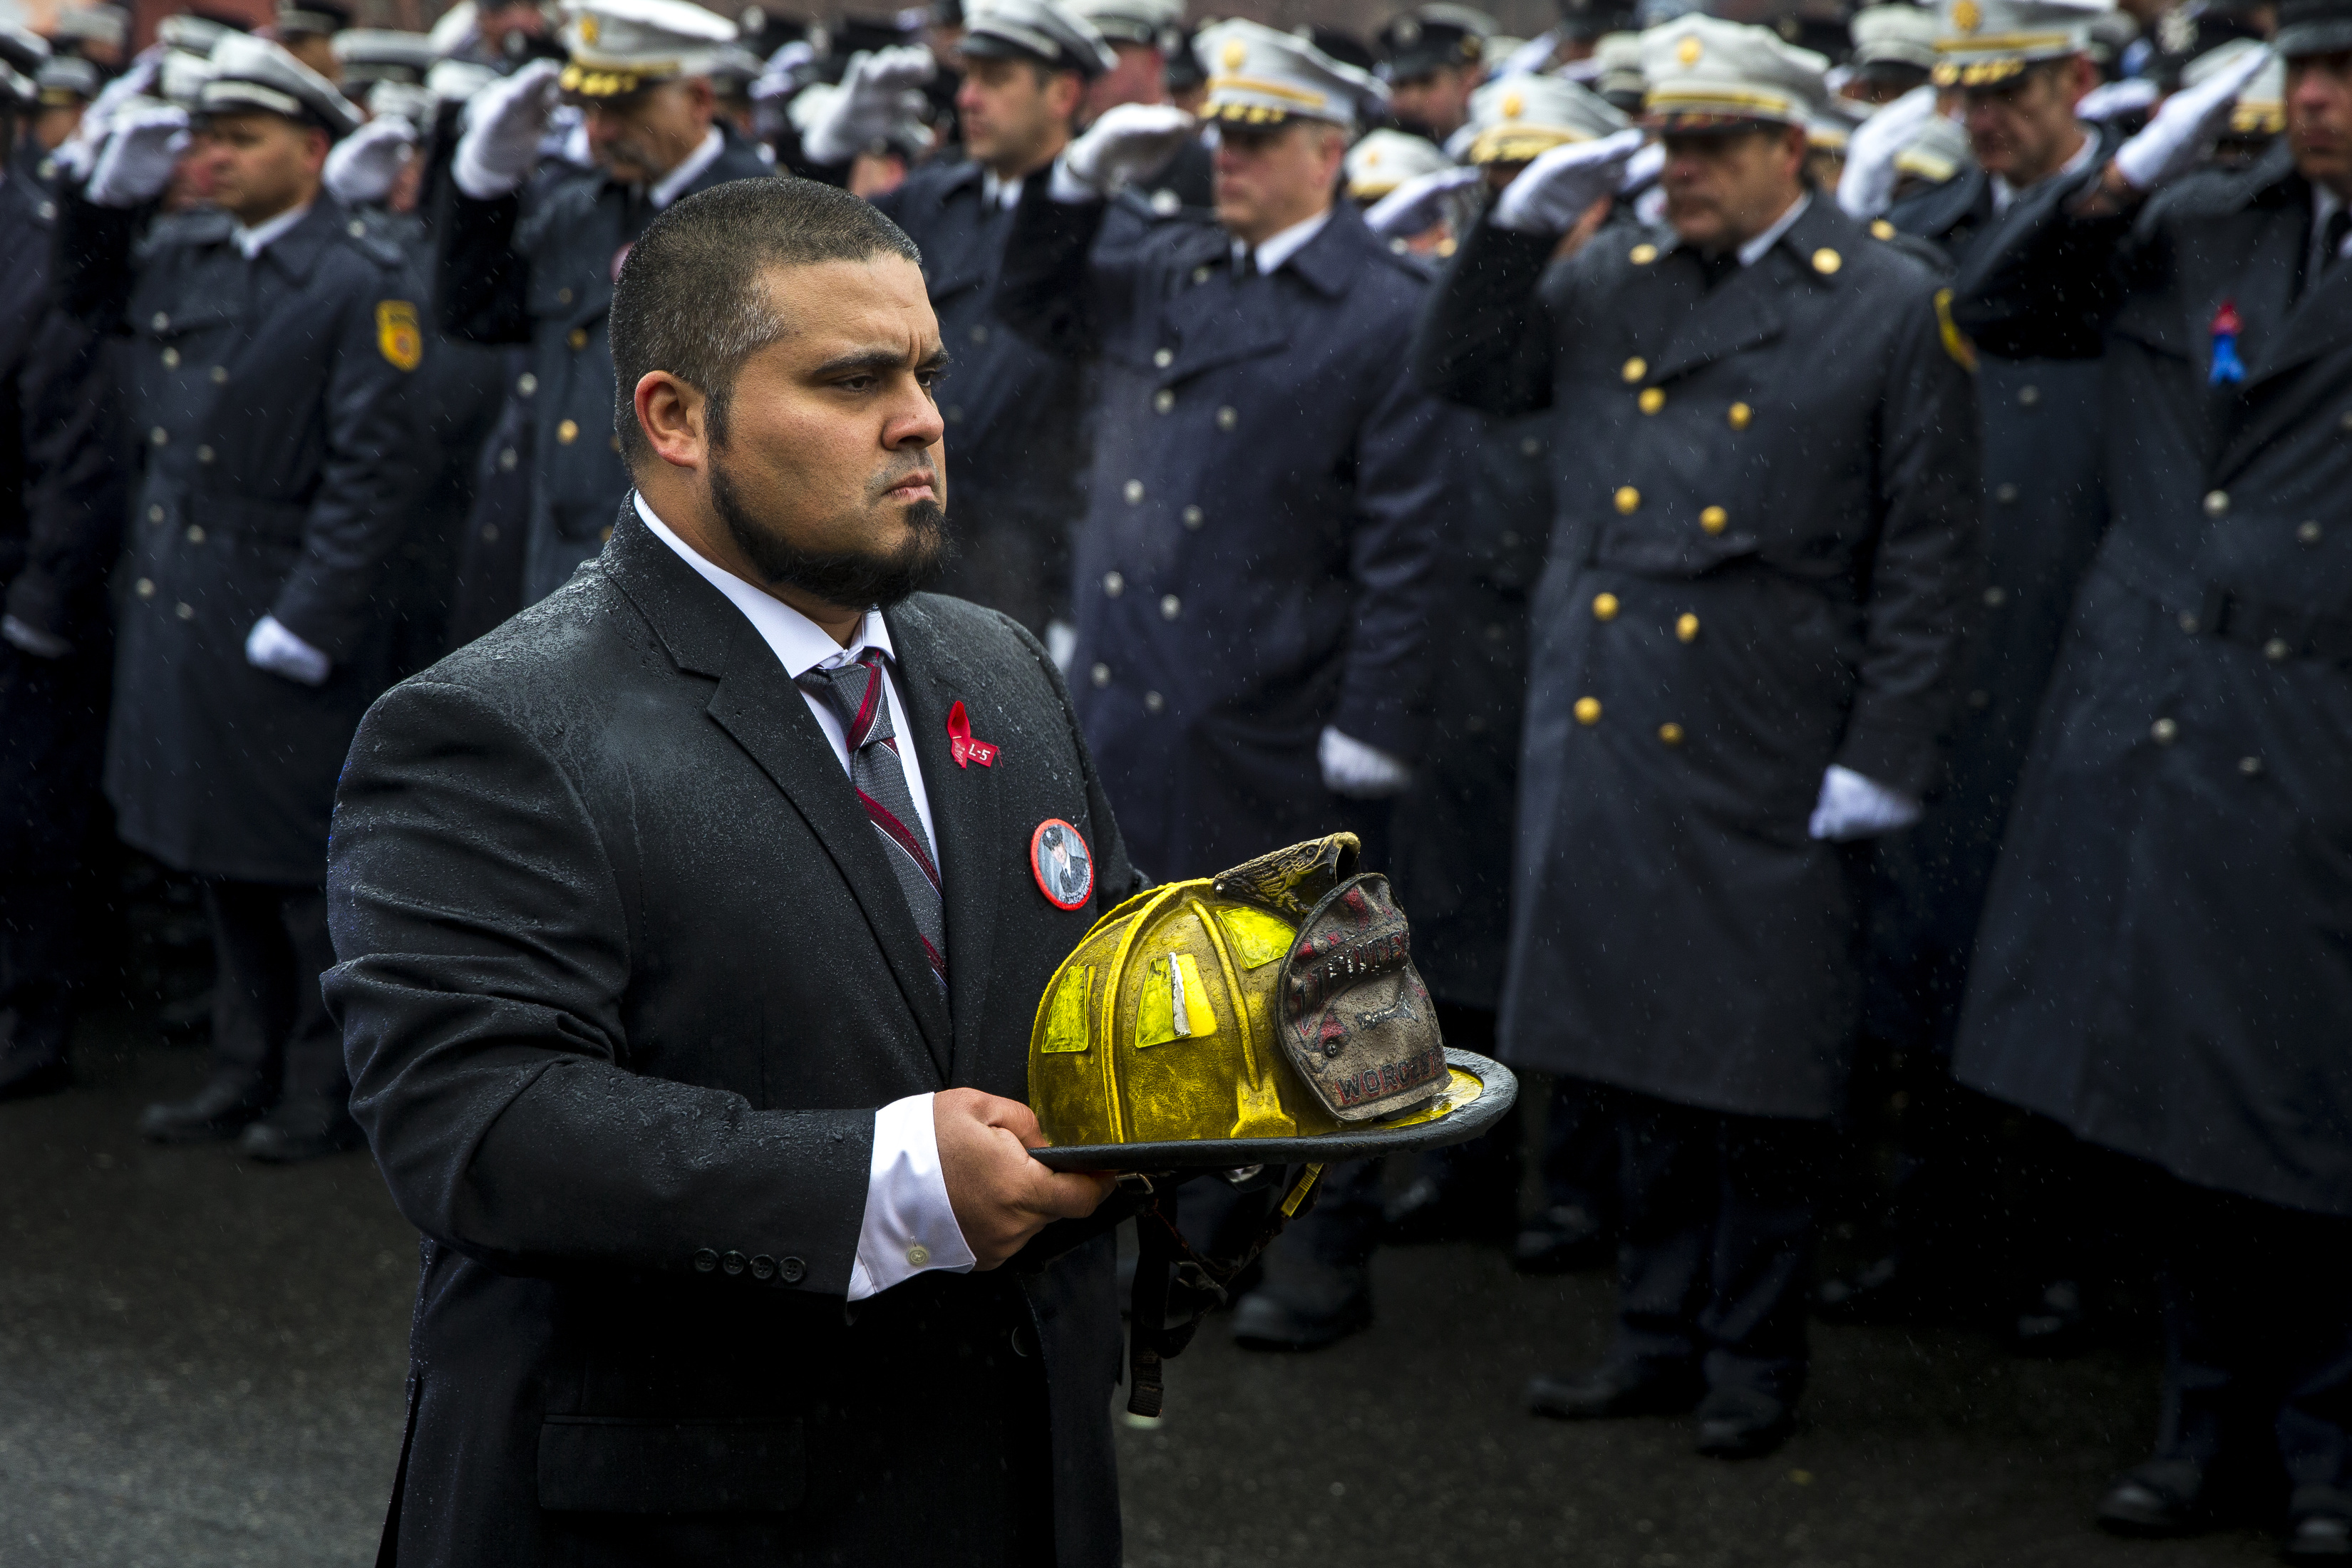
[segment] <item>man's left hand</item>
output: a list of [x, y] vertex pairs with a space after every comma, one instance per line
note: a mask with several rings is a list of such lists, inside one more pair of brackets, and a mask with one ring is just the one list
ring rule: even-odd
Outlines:
[[1917, 821], [1923, 813], [1923, 804], [1915, 796], [1891, 788], [1841, 765], [1832, 764], [1825, 771], [1816, 805], [1809, 824], [1809, 836], [1819, 840], [1847, 842], [1874, 837], [1906, 827]]

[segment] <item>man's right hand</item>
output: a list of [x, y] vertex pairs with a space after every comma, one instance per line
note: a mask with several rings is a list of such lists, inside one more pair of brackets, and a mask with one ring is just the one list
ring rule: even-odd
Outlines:
[[85, 193], [86, 199], [99, 206], [121, 208], [137, 207], [158, 197], [170, 184], [179, 154], [188, 144], [188, 115], [178, 108], [162, 106], [128, 110], [116, 120], [100, 151]]
[[1023, 1103], [970, 1089], [950, 1089], [933, 1094], [933, 1118], [941, 1176], [957, 1223], [982, 1271], [994, 1268], [1009, 1259], [1052, 1220], [1088, 1216], [1113, 1188], [1108, 1175], [1055, 1173], [1028, 1156], [1029, 1148], [1047, 1145], [1034, 1113]]
[[2201, 165], [2206, 149], [2226, 126], [2239, 94], [2273, 57], [2266, 47], [2244, 49], [2240, 57], [2195, 87], [2182, 90], [2164, 101], [2146, 127], [2120, 146], [2111, 163], [2110, 171], [2135, 193], [2151, 193]]
[[493, 200], [511, 194], [527, 180], [538, 162], [539, 146], [560, 95], [561, 65], [551, 59], [533, 60], [504, 81], [485, 89], [470, 104], [467, 128], [453, 159], [452, 178], [463, 193], [474, 200]]
[[[1108, 198], [1135, 180], [1158, 172], [1197, 133], [1197, 122], [1190, 113], [1171, 105], [1122, 104], [1109, 109], [1066, 149], [1056, 173], [1056, 186], [1062, 186], [1061, 174], [1095, 197]], [[1055, 199], [1065, 199], [1064, 187], [1055, 190]]]
[[1624, 169], [1647, 139], [1641, 130], [1628, 129], [1598, 141], [1564, 144], [1541, 153], [1507, 188], [1492, 208], [1493, 223], [1506, 230], [1557, 236], [1570, 230], [1596, 200], [1614, 194]]

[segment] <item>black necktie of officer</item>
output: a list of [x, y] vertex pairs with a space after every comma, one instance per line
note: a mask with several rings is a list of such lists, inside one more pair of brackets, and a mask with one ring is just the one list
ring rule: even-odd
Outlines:
[[2323, 276], [2341, 259], [2347, 237], [2352, 237], [2352, 207], [2339, 207], [2328, 219], [2323, 228], [2320, 245], [2319, 271]]
[[925, 946], [926, 957], [943, 989], [946, 983], [943, 909], [937, 859], [914, 805], [892, 725], [884, 674], [886, 656], [877, 648], [862, 649], [855, 663], [810, 669], [797, 679], [802, 689], [825, 702], [841, 721], [850, 756], [850, 777], [868, 818], [884, 842], [885, 854]]

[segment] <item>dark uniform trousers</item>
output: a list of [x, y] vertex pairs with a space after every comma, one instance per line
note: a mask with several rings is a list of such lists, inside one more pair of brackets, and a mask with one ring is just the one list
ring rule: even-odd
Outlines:
[[102, 585], [119, 542], [122, 497], [112, 405], [100, 340], [89, 328], [51, 307], [48, 253], [55, 207], [35, 181], [20, 177], [0, 182], [0, 230], [20, 236], [18, 252], [0, 281], [0, 588], [6, 614], [33, 631], [62, 640], [68, 651], [52, 659], [0, 641], [0, 1080], [11, 1066], [35, 1066], [61, 1055], [71, 1023], [74, 987], [86, 974], [86, 957], [77, 938], [76, 910], [105, 732], [112, 637]]
[[[2302, 1485], [2344, 1487], [2352, 1436], [2352, 1340], [2340, 1315], [2344, 1225], [2352, 1219], [2352, 1057], [2343, 1043], [2352, 1006], [2352, 952], [2344, 943], [2352, 882], [2352, 267], [2339, 261], [2311, 276], [2313, 194], [2283, 143], [2249, 169], [2193, 174], [2128, 217], [2074, 214], [2072, 184], [2032, 195], [1956, 279], [1955, 321], [1990, 352], [2104, 358], [2110, 525], [2075, 607], [1989, 898], [1953, 1059], [1960, 1081], [2061, 1122], [2086, 1142], [2158, 1167], [2176, 1179], [2157, 1222], [2179, 1235], [2171, 1268], [2167, 1442], [2197, 1446], [2215, 1387], [2257, 1387], [2259, 1361], [2302, 1369], [2268, 1384]], [[2233, 324], [2235, 378], [2218, 340]]]
[[[513, 383], [532, 431], [528, 445], [513, 448], [531, 463], [520, 603], [534, 603], [568, 579], [580, 563], [598, 553], [630, 486], [614, 426], [614, 374], [608, 338], [608, 311], [621, 258], [657, 212], [640, 190], [614, 184], [601, 172], [551, 163], [519, 194], [477, 202], [453, 188], [436, 235], [436, 311], [446, 332], [473, 343], [529, 345], [529, 369]], [[734, 180], [770, 176], [774, 172], [737, 132], [721, 123], [722, 149], [676, 199]]]
[[[60, 289], [76, 315], [116, 334], [128, 413], [142, 455], [124, 560], [115, 691], [107, 745], [106, 784], [124, 840], [205, 882], [226, 983], [217, 993], [216, 1068], [306, 1095], [340, 1093], [319, 1019], [318, 974], [329, 960], [320, 903], [333, 792], [358, 718], [391, 678], [392, 567], [419, 484], [425, 434], [415, 377], [428, 353], [420, 282], [396, 244], [322, 192], [301, 218], [252, 259], [240, 254], [223, 213], [161, 218], [141, 237], [143, 216], [68, 200], [60, 226]], [[331, 660], [328, 679], [314, 688], [253, 667], [243, 652], [249, 631], [266, 615]]]
[[1969, 377], [1937, 331], [1936, 272], [1906, 244], [1874, 237], [1818, 195], [1764, 256], [1726, 272], [1664, 234], [1610, 230], [1548, 272], [1552, 238], [1474, 228], [1423, 320], [1412, 354], [1425, 385], [1503, 417], [1549, 410], [1580, 460], [1557, 465], [1550, 554], [1534, 596], [1509, 956], [1500, 1014], [1505, 1059], [1608, 1089], [1621, 1139], [1621, 1359], [1703, 1363], [1719, 1394], [1787, 1401], [1801, 1383], [1803, 1310], [1823, 1139], [1843, 1105], [1858, 1020], [1864, 848], [1810, 840], [1805, 823], [1829, 763], [1916, 794], [1936, 778], [1976, 566], [1977, 425]]

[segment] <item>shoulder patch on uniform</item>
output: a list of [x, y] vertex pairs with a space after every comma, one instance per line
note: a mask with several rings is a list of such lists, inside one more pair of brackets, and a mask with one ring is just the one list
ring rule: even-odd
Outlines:
[[415, 304], [407, 300], [389, 300], [379, 302], [375, 309], [378, 346], [385, 360], [402, 372], [412, 372], [423, 362], [424, 342]]
[[1958, 327], [1950, 313], [1950, 305], [1954, 296], [1952, 289], [1938, 289], [1934, 297], [1934, 306], [1942, 343], [1948, 355], [1967, 371], [1974, 374], [1978, 368], [1978, 360], [1972, 342]]

